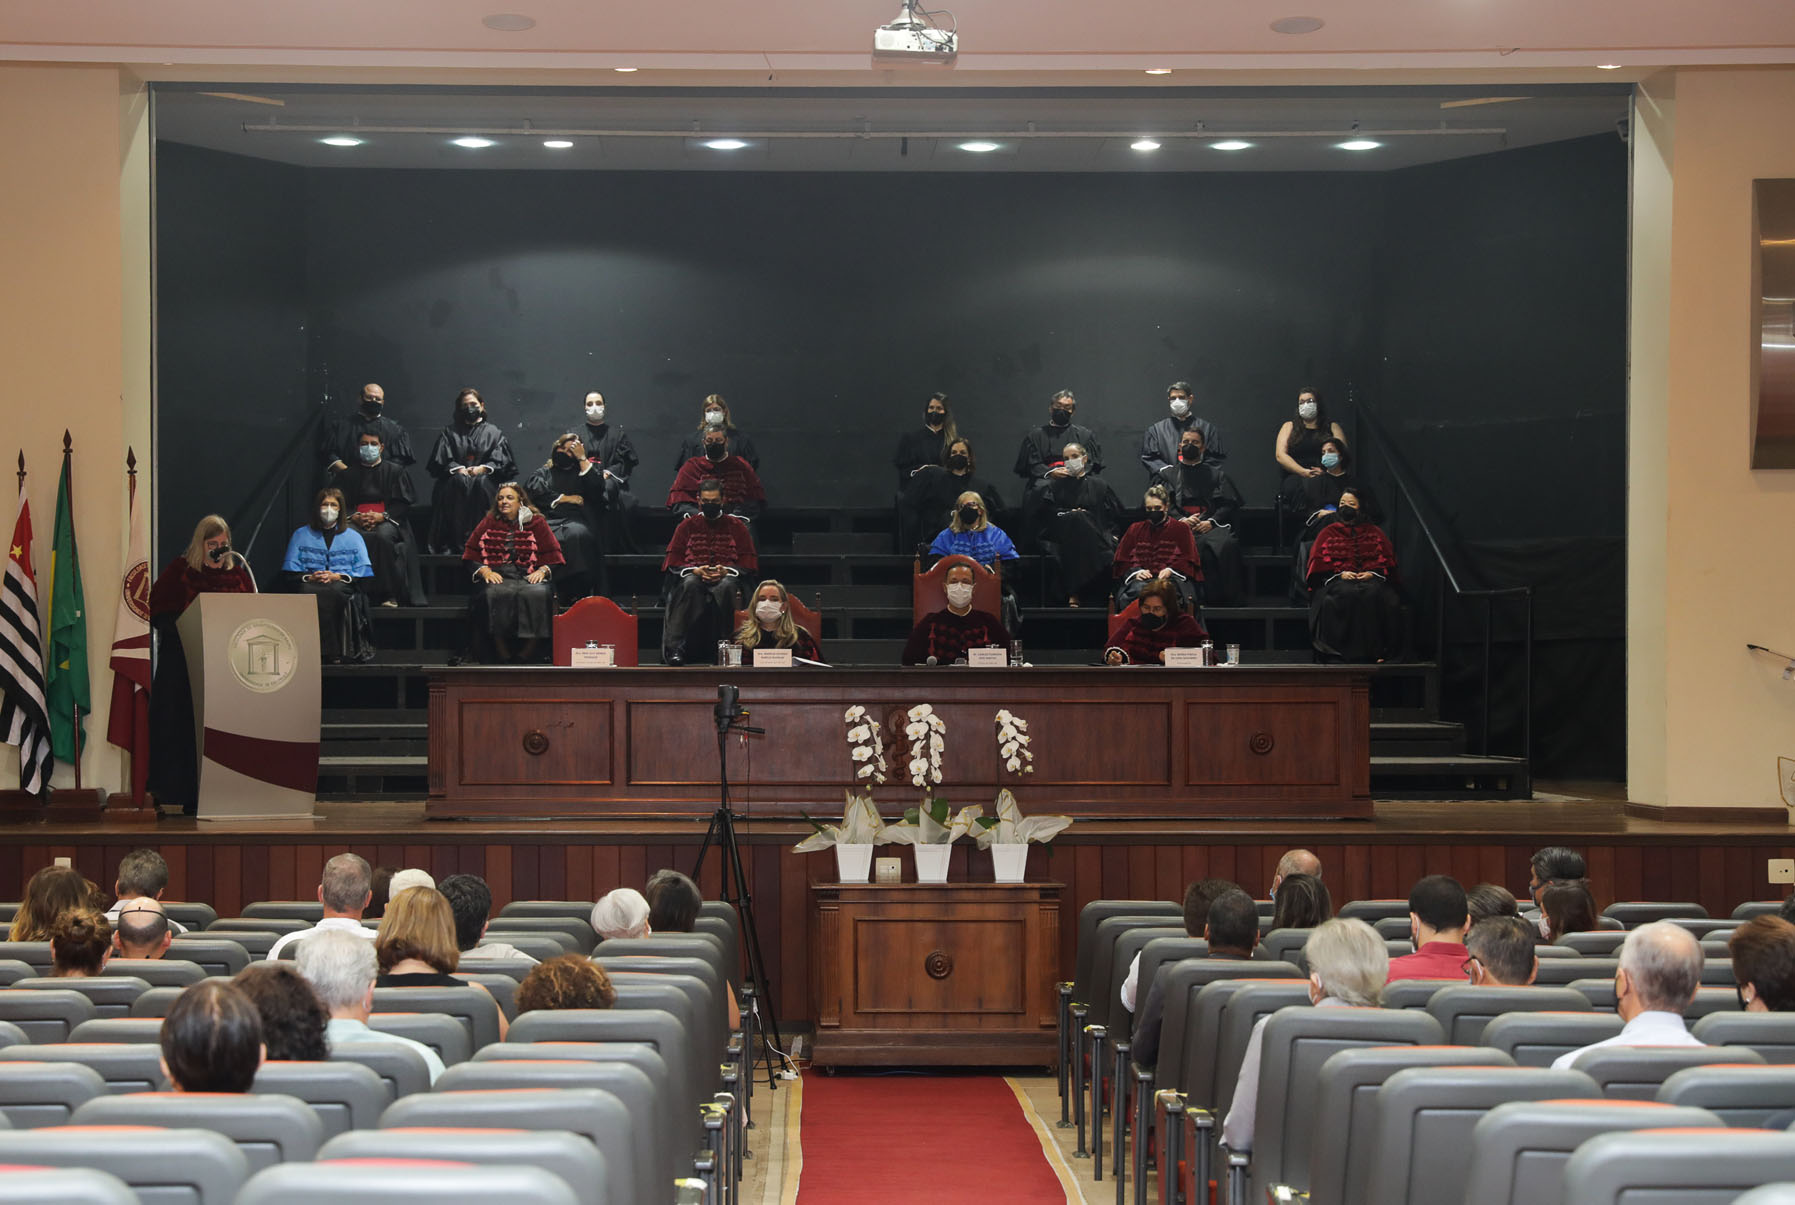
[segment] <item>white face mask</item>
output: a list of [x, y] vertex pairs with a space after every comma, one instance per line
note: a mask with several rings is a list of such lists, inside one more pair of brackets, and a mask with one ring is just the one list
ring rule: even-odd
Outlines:
[[724, 420], [724, 414], [722, 410], [710, 409], [705, 411], [705, 420], [707, 424], [721, 424]]
[[781, 603], [775, 600], [765, 599], [756, 603], [755, 612], [757, 619], [764, 623], [770, 624], [775, 622], [784, 614], [784, 609]]
[[339, 512], [337, 507], [320, 507], [319, 515], [322, 526], [331, 527], [337, 523]]
[[1182, 419], [1190, 413], [1190, 405], [1187, 399], [1181, 398], [1174, 398], [1169, 401], [1170, 414], [1175, 418]]
[[950, 607], [959, 610], [969, 607], [973, 599], [974, 589], [971, 583], [957, 582], [947, 584], [944, 591]]
[[1305, 422], [1315, 421], [1318, 416], [1319, 410], [1318, 403], [1311, 401], [1299, 402], [1298, 413], [1300, 419]]
[[602, 404], [586, 406], [585, 411], [588, 422], [595, 424], [603, 424], [605, 413], [605, 408]]
[[518, 511], [517, 520], [520, 526], [527, 525], [533, 520], [534, 513], [530, 507], [526, 506], [521, 506]]
[[1077, 475], [1083, 473], [1086, 466], [1086, 462], [1084, 458], [1076, 457], [1066, 459], [1064, 466], [1070, 474]]

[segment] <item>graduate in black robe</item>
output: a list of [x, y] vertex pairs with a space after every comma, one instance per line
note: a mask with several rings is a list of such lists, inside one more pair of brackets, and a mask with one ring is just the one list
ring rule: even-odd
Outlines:
[[384, 447], [377, 432], [364, 432], [354, 458], [336, 481], [344, 496], [348, 523], [363, 538], [375, 574], [366, 584], [367, 598], [378, 606], [426, 606], [415, 535], [410, 526], [410, 512], [416, 497], [406, 467], [384, 456]]
[[1047, 478], [1064, 475], [1059, 470], [1064, 457], [1063, 450], [1067, 443], [1076, 443], [1086, 450], [1089, 471], [1100, 474], [1104, 467], [1100, 446], [1093, 431], [1072, 421], [1078, 403], [1070, 390], [1060, 390], [1052, 399], [1049, 422], [1043, 426], [1032, 429], [1023, 437], [1014, 468], [1015, 473], [1026, 482], [1031, 492]]
[[1088, 588], [1102, 588], [1106, 595], [1124, 507], [1114, 490], [1089, 467], [1085, 449], [1076, 444], [1069, 444], [1060, 474], [1044, 477], [1029, 502], [1030, 527], [1042, 549], [1055, 566], [1061, 590], [1072, 607], [1080, 606], [1080, 594]]
[[325, 483], [336, 484], [343, 473], [355, 463], [362, 434], [371, 432], [379, 436], [386, 458], [403, 467], [416, 463], [406, 428], [384, 414], [384, 390], [379, 384], [370, 383], [363, 387], [357, 412], [333, 417], [322, 425], [318, 447], [318, 455]]
[[428, 547], [438, 552], [459, 555], [473, 529], [489, 513], [498, 485], [513, 478], [517, 466], [504, 434], [486, 419], [484, 402], [477, 390], [464, 389], [458, 394], [451, 424], [440, 433], [426, 467], [435, 480]]
[[949, 523], [958, 498], [968, 491], [978, 493], [983, 498], [989, 522], [1001, 527], [1007, 526], [1008, 513], [995, 485], [978, 474], [976, 457], [969, 441], [963, 437], [956, 437], [945, 445], [942, 463], [924, 467], [909, 479], [898, 500], [898, 551], [907, 554], [924, 544]]
[[925, 408], [923, 428], [903, 432], [899, 438], [893, 460], [897, 475], [897, 486], [900, 496], [917, 472], [923, 468], [942, 465], [946, 448], [957, 439], [958, 433], [944, 393], [936, 392], [930, 396]]
[[733, 423], [728, 404], [720, 394], [711, 394], [705, 398], [700, 422], [682, 441], [673, 464], [675, 475], [692, 458], [705, 456], [703, 435], [708, 427], [721, 424], [727, 435], [729, 453], [740, 457], [759, 473], [760, 458], [752, 440]]
[[604, 471], [586, 455], [583, 439], [577, 433], [567, 433], [556, 439], [549, 461], [533, 472], [525, 487], [529, 497], [535, 500], [562, 550], [564, 563], [558, 575], [557, 596], [564, 606], [592, 594], [608, 592], [604, 556], [599, 537], [604, 509]]
[[587, 457], [602, 475], [604, 491], [601, 507], [600, 543], [605, 553], [632, 553], [640, 551], [635, 536], [635, 519], [638, 503], [628, 484], [640, 461], [628, 434], [609, 417], [603, 394], [592, 392], [586, 395], [584, 404], [585, 422], [578, 430]]
[[1234, 527], [1236, 513], [1243, 504], [1242, 495], [1224, 469], [1208, 460], [1201, 430], [1193, 426], [1183, 431], [1177, 449], [1177, 463], [1162, 468], [1157, 478], [1171, 493], [1174, 516], [1185, 523], [1195, 539], [1203, 570], [1203, 600], [1207, 605], [1236, 606], [1244, 596], [1246, 576], [1244, 559]]

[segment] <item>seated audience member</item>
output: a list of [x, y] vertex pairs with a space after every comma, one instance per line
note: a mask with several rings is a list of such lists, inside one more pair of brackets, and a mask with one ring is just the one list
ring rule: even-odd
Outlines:
[[273, 1061], [323, 1061], [330, 1058], [326, 1030], [330, 1017], [311, 987], [293, 966], [287, 963], [253, 963], [230, 980], [254, 1006], [260, 1018], [267, 1059]]
[[1209, 636], [1202, 624], [1183, 610], [1184, 598], [1173, 582], [1153, 578], [1142, 585], [1138, 598], [1139, 614], [1126, 620], [1117, 630], [1110, 646], [1105, 650], [1104, 659], [1107, 664], [1163, 664], [1168, 648], [1198, 648]]
[[[146, 898], [161, 901], [169, 880], [169, 872], [166, 860], [155, 849], [141, 848], [127, 853], [121, 860], [114, 886], [115, 901], [106, 912], [106, 919], [116, 927], [119, 913], [130, 901]], [[170, 919], [167, 927], [177, 935], [187, 933], [186, 928]]]
[[[1309, 968], [1309, 995], [1317, 1007], [1378, 1007], [1381, 990], [1386, 982], [1390, 963], [1384, 941], [1368, 923], [1352, 918], [1334, 918], [1319, 926], [1304, 944], [1304, 958]], [[1222, 1127], [1222, 1140], [1232, 1152], [1249, 1152], [1253, 1147], [1259, 1075], [1263, 1046], [1263, 1033], [1268, 1016], [1255, 1023], [1240, 1068], [1232, 1102]]]
[[1515, 897], [1507, 889], [1495, 884], [1483, 883], [1467, 891], [1467, 902], [1470, 918], [1473, 924], [1494, 917], [1519, 917], [1519, 912]]
[[88, 902], [85, 881], [79, 873], [71, 868], [51, 865], [35, 872], [27, 882], [20, 905], [11, 922], [9, 941], [48, 941], [51, 927], [57, 917], [70, 910], [85, 908]]
[[1289, 928], [1310, 929], [1317, 927], [1332, 917], [1331, 895], [1320, 878], [1307, 874], [1295, 873], [1284, 876], [1274, 893], [1274, 914], [1270, 925], [1271, 929]]
[[516, 989], [515, 1002], [518, 1014], [544, 1010], [592, 1009], [611, 1008], [618, 994], [604, 968], [587, 957], [576, 954], [565, 954], [542, 962], [531, 969]]
[[1473, 923], [1465, 939], [1469, 982], [1474, 985], [1507, 986], [1526, 986], [1532, 984], [1537, 974], [1538, 963], [1532, 926], [1518, 917], [1497, 915]]
[[700, 513], [703, 505], [700, 494], [704, 485], [713, 481], [719, 484], [724, 508], [730, 514], [750, 523], [764, 510], [766, 499], [762, 483], [754, 467], [739, 455], [730, 453], [726, 432], [721, 426], [706, 429], [701, 453], [683, 463], [670, 488], [666, 505], [677, 519]]
[[1232, 525], [1244, 499], [1229, 475], [1209, 458], [1202, 434], [1194, 429], [1184, 433], [1177, 447], [1177, 461], [1161, 470], [1156, 482], [1169, 491], [1172, 518], [1184, 525], [1193, 535], [1201, 563], [1205, 603], [1231, 606], [1244, 593], [1245, 563]]
[[650, 909], [647, 899], [633, 888], [616, 888], [595, 903], [591, 916], [592, 927], [602, 940], [643, 938], [653, 933], [649, 920]]
[[112, 953], [112, 928], [97, 910], [82, 908], [63, 912], [51, 923], [49, 940], [52, 962], [51, 976], [73, 978], [98, 976]]
[[500, 427], [487, 421], [485, 405], [477, 390], [465, 389], [458, 394], [450, 423], [440, 434], [425, 467], [434, 480], [429, 545], [433, 551], [451, 555], [465, 548], [469, 535], [491, 509], [497, 483], [513, 479], [516, 472], [515, 458]]
[[1311, 539], [1320, 528], [1336, 517], [1341, 495], [1349, 491], [1356, 495], [1364, 518], [1377, 522], [1381, 516], [1373, 495], [1352, 467], [1351, 455], [1344, 442], [1330, 437], [1323, 445], [1319, 474], [1302, 481], [1299, 499], [1302, 508], [1303, 540]]
[[389, 866], [381, 866], [373, 869], [371, 879], [371, 890], [370, 901], [363, 914], [364, 920], [373, 921], [381, 918], [392, 894], [391, 881], [400, 868]]
[[425, 605], [415, 538], [410, 526], [411, 510], [416, 498], [405, 464], [388, 457], [379, 435], [371, 431], [362, 435], [355, 462], [336, 476], [335, 483], [343, 493], [347, 521], [364, 540], [373, 574], [365, 583], [370, 600], [381, 606]]
[[1548, 884], [1560, 881], [1583, 881], [1587, 875], [1587, 865], [1582, 855], [1566, 847], [1554, 846], [1540, 849], [1530, 859], [1529, 897], [1536, 906], [1541, 905], [1541, 894]]
[[1316, 390], [1305, 388], [1299, 391], [1295, 414], [1280, 427], [1274, 446], [1274, 455], [1282, 476], [1279, 494], [1280, 502], [1288, 514], [1307, 513], [1303, 491], [1304, 484], [1319, 477], [1324, 470], [1325, 443], [1331, 438], [1344, 447], [1344, 433], [1338, 424], [1330, 419]]
[[929, 534], [951, 521], [960, 497], [969, 492], [980, 496], [989, 522], [1002, 526], [1006, 515], [1003, 499], [993, 483], [977, 474], [976, 457], [971, 443], [962, 436], [946, 441], [942, 462], [921, 468], [909, 481], [900, 494], [898, 502], [899, 534], [898, 547], [900, 552], [920, 551]]
[[735, 641], [744, 648], [743, 665], [752, 665], [753, 650], [759, 648], [787, 648], [792, 650], [795, 657], [818, 662], [822, 661], [820, 646], [808, 630], [797, 623], [791, 609], [789, 595], [782, 583], [768, 578], [756, 588], [747, 616], [735, 635]]
[[903, 665], [948, 665], [965, 657], [967, 649], [985, 647], [1010, 647], [1010, 634], [997, 616], [973, 609], [973, 568], [962, 563], [949, 567], [945, 576], [946, 609], [926, 614], [913, 628], [902, 655]]
[[1280, 858], [1276, 865], [1270, 886], [1271, 894], [1274, 899], [1278, 887], [1285, 878], [1293, 874], [1301, 874], [1310, 875], [1317, 879], [1323, 879], [1323, 867], [1320, 858], [1307, 849], [1298, 848], [1286, 851]]
[[1384, 662], [1401, 654], [1404, 636], [1400, 601], [1392, 581], [1397, 571], [1394, 550], [1382, 529], [1360, 518], [1357, 496], [1348, 490], [1342, 497], [1336, 520], [1318, 532], [1310, 551], [1305, 578], [1311, 592], [1310, 633], [1319, 661]]
[[962, 492], [955, 500], [955, 507], [948, 525], [936, 535], [929, 549], [931, 556], [965, 555], [988, 568], [996, 569], [1001, 561], [1018, 561], [1019, 555], [1009, 535], [990, 522], [984, 500], [976, 491]]
[[176, 999], [162, 1023], [160, 1037], [162, 1069], [172, 1091], [184, 1093], [249, 1093], [257, 1071], [267, 1055], [259, 1012], [246, 995], [229, 981], [210, 979], [188, 986]]
[[118, 957], [137, 959], [161, 959], [165, 957], [174, 937], [173, 922], [167, 917], [161, 902], [151, 897], [138, 897], [121, 903], [115, 917], [112, 941], [114, 950]]
[[703, 902], [702, 895], [692, 878], [675, 870], [663, 868], [648, 879], [644, 895], [649, 905], [649, 924], [652, 930], [664, 933], [692, 933]]
[[1728, 939], [1728, 948], [1741, 1007], [1748, 1012], [1776, 1012], [1795, 1011], [1795, 925], [1777, 916], [1757, 916], [1739, 926]]
[[[1258, 939], [1258, 913], [1252, 898], [1245, 891], [1235, 888], [1222, 893], [1210, 904], [1202, 937], [1210, 944], [1207, 957], [1215, 959], [1249, 960]], [[1164, 1019], [1165, 991], [1163, 976], [1155, 975], [1137, 1019], [1131, 1043], [1133, 1060], [1143, 1066], [1156, 1066]]]
[[414, 887], [396, 891], [383, 916], [374, 946], [381, 973], [376, 982], [377, 987], [469, 987], [469, 982], [452, 977], [459, 964], [454, 914], [443, 894], [431, 888]]
[[562, 600], [569, 603], [594, 593], [604, 593], [605, 568], [600, 534], [604, 523], [604, 480], [602, 470], [588, 458], [580, 435], [570, 432], [557, 438], [551, 449], [549, 460], [535, 471], [524, 486], [528, 495], [542, 503], [545, 519], [562, 552], [564, 567], [559, 575], [557, 588]]
[[433, 1085], [445, 1068], [440, 1058], [432, 1048], [408, 1038], [371, 1029], [367, 1023], [372, 1011], [373, 994], [378, 968], [374, 943], [340, 930], [322, 932], [300, 946], [295, 966], [330, 1015], [325, 1038], [333, 1049], [344, 1044], [371, 1041], [395, 1043], [414, 1050], [423, 1058]]
[[373, 576], [373, 569], [365, 543], [346, 518], [343, 492], [328, 486], [316, 495], [310, 520], [292, 533], [282, 565], [282, 582], [287, 592], [310, 595], [317, 600], [321, 658], [325, 663], [362, 662], [372, 658], [374, 649], [366, 596], [360, 584]]
[[550, 639], [556, 609], [552, 570], [563, 563], [563, 553], [546, 519], [534, 509], [527, 494], [513, 481], [498, 487], [491, 512], [480, 521], [468, 538], [461, 559], [472, 567], [473, 590], [468, 606], [471, 646], [479, 660], [519, 663], [539, 658], [541, 643]]
[[1029, 527], [1055, 571], [1061, 592], [1071, 607], [1081, 606], [1081, 594], [1109, 575], [1124, 507], [1115, 493], [1093, 468], [1091, 454], [1078, 442], [1066, 443], [1062, 460], [1038, 485], [1029, 498]]
[[721, 486], [714, 478], [699, 485], [700, 512], [683, 518], [675, 530], [661, 566], [666, 579], [666, 610], [663, 628], [663, 659], [668, 666], [680, 666], [691, 660], [708, 664], [712, 659], [709, 646], [730, 630], [738, 596], [737, 580], [742, 573], [758, 570], [758, 558], [748, 526], [741, 519], [724, 513]]
[[727, 437], [729, 453], [745, 461], [758, 473], [760, 458], [752, 440], [734, 425], [729, 405], [721, 394], [710, 394], [703, 401], [701, 417], [695, 429], [683, 439], [673, 464], [675, 474], [691, 459], [705, 455], [704, 435], [710, 428], [721, 426]]
[[318, 898], [322, 906], [323, 919], [311, 928], [284, 935], [273, 944], [266, 958], [271, 961], [277, 960], [287, 946], [324, 932], [343, 931], [371, 942], [377, 937], [377, 931], [362, 924], [364, 912], [372, 898], [371, 871], [367, 862], [355, 853], [344, 853], [333, 857], [325, 863], [318, 888]]
[[601, 478], [604, 527], [602, 542], [604, 552], [635, 552], [633, 529], [638, 500], [629, 488], [629, 481], [640, 461], [629, 435], [613, 421], [603, 395], [595, 391], [586, 393], [584, 400], [585, 423], [581, 436], [587, 460], [595, 466]]
[[1444, 875], [1430, 875], [1418, 881], [1409, 896], [1410, 926], [1416, 952], [1389, 960], [1388, 976], [1390, 982], [1414, 979], [1449, 979], [1462, 980], [1466, 979], [1464, 938], [1469, 924], [1469, 912], [1465, 890], [1456, 880]]
[[923, 428], [909, 430], [900, 435], [892, 462], [897, 473], [897, 490], [902, 493], [916, 474], [925, 469], [943, 464], [945, 450], [959, 437], [945, 393], [936, 392], [931, 394], [925, 405]]
[[471, 874], [457, 874], [446, 878], [436, 887], [451, 908], [460, 963], [468, 970], [480, 969], [475, 964], [497, 960], [519, 960], [533, 963], [537, 960], [509, 943], [484, 940], [489, 923], [492, 901], [490, 889], [483, 879]]
[[1163, 469], [1174, 462], [1183, 434], [1194, 430], [1201, 436], [1211, 460], [1218, 462], [1226, 460], [1227, 454], [1220, 432], [1214, 425], [1191, 412], [1194, 392], [1189, 382], [1177, 381], [1167, 388], [1168, 416], [1152, 424], [1144, 432], [1140, 452], [1140, 460], [1150, 479], [1156, 479]]
[[1172, 581], [1179, 591], [1188, 610], [1198, 605], [1202, 571], [1194, 538], [1186, 524], [1170, 521], [1170, 492], [1161, 485], [1148, 487], [1144, 499], [1144, 519], [1131, 525], [1123, 535], [1116, 549], [1112, 570], [1119, 583], [1115, 597], [1116, 610], [1120, 611], [1136, 598], [1147, 583], [1154, 580]]
[[1543, 939], [1548, 943], [1555, 942], [1567, 934], [1594, 931], [1599, 928], [1597, 912], [1592, 894], [1582, 879], [1550, 882], [1540, 893], [1541, 919], [1539, 930]]
[[[1186, 934], [1194, 938], [1203, 937], [1213, 902], [1228, 892], [1239, 890], [1236, 884], [1228, 880], [1217, 878], [1192, 881], [1187, 887], [1182, 901], [1183, 921]], [[1119, 993], [1120, 1004], [1131, 1012], [1135, 1010], [1138, 994], [1138, 981], [1140, 960], [1138, 952], [1130, 966]]]
[[322, 424], [318, 452], [325, 482], [340, 484], [343, 475], [354, 468], [358, 449], [370, 434], [390, 450], [391, 457], [401, 468], [415, 462], [408, 434], [402, 425], [385, 415], [385, 397], [383, 388], [375, 382], [362, 386], [357, 411], [352, 415], [336, 417]]
[[1621, 948], [1615, 980], [1616, 1011], [1625, 1023], [1620, 1034], [1564, 1054], [1553, 1062], [1554, 1069], [1568, 1069], [1582, 1052], [1598, 1047], [1621, 1046], [1704, 1046], [1687, 1031], [1683, 1016], [1701, 983], [1703, 960], [1700, 944], [1690, 932], [1667, 921], [1656, 921], [1628, 932]]
[[1078, 402], [1070, 389], [1056, 391], [1051, 400], [1048, 424], [1028, 431], [1023, 438], [1014, 467], [1016, 475], [1022, 478], [1030, 495], [1049, 480], [1064, 479], [1075, 475], [1063, 465], [1063, 450], [1068, 442], [1074, 442], [1086, 451], [1089, 472], [1102, 473], [1104, 466], [1101, 451], [1094, 430], [1072, 422]]

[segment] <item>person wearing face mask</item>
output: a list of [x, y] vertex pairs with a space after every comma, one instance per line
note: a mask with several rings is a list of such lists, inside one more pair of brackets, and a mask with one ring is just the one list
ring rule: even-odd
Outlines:
[[368, 600], [384, 607], [426, 605], [409, 519], [415, 497], [406, 467], [386, 458], [379, 433], [369, 430], [361, 436], [354, 462], [338, 475], [337, 484], [343, 494], [347, 521], [364, 541], [374, 575], [363, 584]]
[[686, 515], [675, 529], [661, 567], [666, 577], [663, 634], [663, 660], [668, 666], [711, 662], [715, 641], [728, 632], [737, 606], [737, 580], [743, 572], [758, 571], [758, 558], [749, 528], [743, 520], [725, 512], [722, 483], [711, 478], [698, 483], [698, 512]]
[[519, 663], [537, 660], [543, 644], [552, 636], [555, 596], [551, 570], [564, 563], [564, 555], [548, 522], [517, 482], [506, 482], [495, 490], [493, 506], [468, 536], [461, 559], [472, 568], [473, 591], [469, 601], [470, 646], [479, 661]]
[[637, 499], [629, 489], [629, 481], [640, 461], [629, 435], [615, 422], [603, 395], [594, 391], [586, 394], [583, 401], [584, 423], [580, 436], [586, 457], [602, 476], [603, 496], [596, 501], [602, 511], [601, 544], [606, 553], [633, 553], [639, 551], [634, 535]]
[[1315, 532], [1332, 520], [1341, 494], [1350, 490], [1359, 498], [1361, 515], [1375, 522], [1381, 520], [1374, 498], [1358, 478], [1350, 452], [1344, 442], [1330, 437], [1322, 442], [1319, 469], [1316, 475], [1300, 479], [1301, 495], [1300, 509], [1304, 512], [1304, 539], [1312, 539]]
[[1334, 522], [1322, 528], [1311, 546], [1305, 577], [1310, 590], [1310, 632], [1318, 661], [1381, 662], [1401, 655], [1405, 635], [1400, 600], [1394, 585], [1398, 568], [1392, 544], [1380, 528], [1360, 516], [1357, 496], [1350, 490], [1342, 494]]
[[1009, 536], [1002, 529], [990, 523], [984, 500], [978, 492], [968, 490], [956, 498], [949, 525], [936, 536], [929, 549], [931, 556], [964, 555], [994, 570], [1000, 561], [1015, 561], [1020, 558]]
[[951, 523], [960, 496], [968, 492], [977, 493], [982, 500], [988, 521], [1003, 527], [1006, 519], [1005, 505], [992, 483], [977, 473], [975, 453], [969, 441], [960, 435], [945, 441], [940, 463], [922, 467], [905, 485], [898, 501], [899, 534], [898, 551], [902, 553], [921, 552], [925, 542], [945, 523]]
[[699, 493], [702, 482], [715, 481], [721, 485], [723, 505], [728, 512], [750, 523], [764, 508], [766, 499], [760, 479], [753, 465], [739, 454], [733, 453], [726, 429], [720, 425], [705, 429], [701, 453], [686, 461], [680, 468], [669, 491], [666, 505], [676, 518], [682, 519], [700, 511]]
[[925, 406], [923, 427], [905, 432], [899, 438], [893, 460], [897, 473], [897, 489], [901, 494], [914, 476], [925, 469], [943, 463], [946, 448], [958, 438], [958, 432], [944, 393], [932, 393]]
[[1344, 432], [1329, 416], [1318, 392], [1310, 387], [1299, 391], [1294, 417], [1282, 423], [1275, 442], [1274, 454], [1282, 475], [1279, 498], [1286, 512], [1299, 516], [1315, 508], [1305, 506], [1304, 483], [1322, 475], [1324, 443], [1331, 438], [1343, 449], [1346, 443]]
[[1104, 467], [1100, 447], [1093, 431], [1072, 421], [1078, 405], [1073, 391], [1063, 389], [1054, 394], [1050, 406], [1049, 422], [1030, 431], [1023, 437], [1014, 468], [1015, 473], [1023, 479], [1032, 494], [1050, 480], [1060, 480], [1072, 475], [1063, 464], [1063, 449], [1069, 443], [1076, 443], [1085, 451], [1086, 467], [1091, 473], [1101, 473]]
[[1107, 582], [1124, 508], [1114, 491], [1096, 472], [1087, 449], [1074, 441], [1063, 446], [1060, 466], [1043, 478], [1031, 499], [1030, 528], [1055, 569], [1060, 589], [1072, 607], [1081, 606], [1080, 594], [1101, 580]]
[[1146, 518], [1129, 526], [1118, 545], [1113, 562], [1113, 573], [1119, 584], [1114, 601], [1119, 612], [1140, 595], [1144, 586], [1153, 581], [1167, 581], [1176, 589], [1187, 609], [1195, 606], [1203, 572], [1194, 538], [1188, 525], [1171, 519], [1171, 492], [1161, 484], [1147, 489], [1143, 504]]
[[1226, 450], [1219, 430], [1211, 423], [1193, 413], [1194, 390], [1189, 382], [1179, 380], [1167, 388], [1168, 415], [1149, 426], [1144, 433], [1140, 450], [1140, 460], [1150, 477], [1156, 480], [1164, 469], [1175, 462], [1181, 436], [1187, 431], [1196, 429], [1202, 436], [1209, 461], [1219, 463], [1226, 460]]
[[602, 470], [588, 456], [580, 435], [570, 432], [555, 439], [549, 460], [537, 469], [525, 485], [526, 492], [543, 504], [545, 517], [566, 559], [557, 577], [557, 596], [567, 604], [594, 593], [605, 593], [605, 564], [598, 534], [602, 527], [604, 483]]
[[515, 460], [504, 433], [494, 424], [487, 421], [485, 403], [477, 390], [469, 388], [458, 392], [449, 426], [440, 433], [427, 463], [428, 472], [434, 480], [429, 546], [435, 552], [453, 554], [462, 551], [472, 530], [491, 509], [498, 482], [509, 479], [515, 472]]
[[288, 592], [310, 594], [317, 600], [321, 658], [327, 664], [370, 661], [374, 650], [366, 597], [358, 587], [358, 581], [372, 578], [373, 568], [364, 539], [348, 522], [344, 493], [335, 487], [326, 487], [316, 495], [310, 520], [292, 533], [282, 565], [282, 582]]
[[1009, 648], [1011, 636], [998, 617], [987, 612], [973, 609], [975, 567], [962, 562], [949, 567], [945, 576], [946, 608], [926, 615], [913, 628], [902, 655], [904, 665], [951, 665], [972, 648], [996, 647]]
[[711, 394], [704, 399], [700, 420], [693, 431], [685, 437], [680, 446], [673, 465], [676, 473], [693, 458], [703, 456], [706, 430], [720, 426], [726, 434], [729, 452], [743, 459], [758, 473], [760, 458], [752, 440], [733, 423], [728, 402], [719, 394]]
[[383, 388], [377, 382], [362, 386], [357, 409], [353, 414], [335, 417], [323, 424], [318, 445], [318, 455], [325, 481], [331, 484], [355, 464], [363, 434], [372, 433], [379, 437], [386, 458], [402, 467], [416, 463], [405, 427], [385, 415], [385, 397]]
[[1123, 623], [1117, 630], [1104, 654], [1105, 663], [1112, 665], [1132, 664], [1143, 665], [1164, 664], [1166, 650], [1172, 648], [1197, 648], [1210, 637], [1203, 625], [1185, 610], [1183, 597], [1174, 583], [1168, 579], [1154, 578], [1142, 583], [1138, 596], [1141, 612]]
[[1234, 529], [1235, 514], [1243, 504], [1241, 493], [1225, 470], [1210, 460], [1202, 433], [1194, 427], [1180, 435], [1174, 463], [1161, 470], [1157, 479], [1171, 494], [1173, 519], [1189, 529], [1198, 548], [1202, 569], [1201, 601], [1208, 605], [1236, 605], [1244, 595], [1245, 563]]
[[191, 686], [184, 651], [176, 620], [201, 593], [256, 593], [254, 577], [232, 549], [230, 528], [223, 518], [214, 514], [200, 519], [185, 550], [171, 560], [156, 579], [149, 596], [150, 621], [155, 637], [155, 656], [149, 707], [150, 754], [146, 786], [160, 806], [179, 806], [187, 815], [197, 814], [198, 771]]
[[819, 644], [807, 629], [797, 624], [791, 610], [789, 595], [783, 584], [773, 579], [766, 579], [756, 589], [745, 619], [735, 634], [735, 641], [745, 649], [743, 664], [750, 667], [753, 661], [752, 652], [755, 648], [792, 649], [795, 658], [818, 662], [823, 661]]

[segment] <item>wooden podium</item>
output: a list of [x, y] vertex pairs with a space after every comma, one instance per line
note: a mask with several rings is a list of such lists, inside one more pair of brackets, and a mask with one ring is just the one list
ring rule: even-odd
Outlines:
[[1059, 951], [1059, 883], [907, 884], [813, 884], [812, 934], [813, 948], [812, 998], [816, 1027], [812, 1062], [817, 1065], [1052, 1065], [1056, 1056], [1057, 1022], [1054, 988]]

